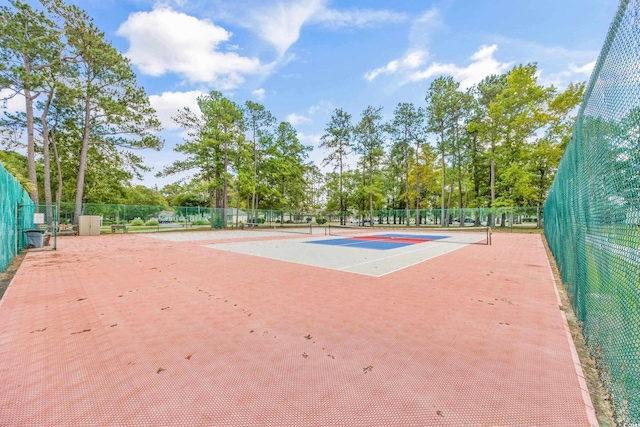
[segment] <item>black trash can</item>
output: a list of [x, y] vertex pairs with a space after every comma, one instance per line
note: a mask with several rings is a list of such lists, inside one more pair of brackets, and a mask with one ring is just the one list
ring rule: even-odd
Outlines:
[[27, 237], [27, 248], [42, 248], [44, 245], [44, 238], [45, 230], [26, 230], [25, 233]]

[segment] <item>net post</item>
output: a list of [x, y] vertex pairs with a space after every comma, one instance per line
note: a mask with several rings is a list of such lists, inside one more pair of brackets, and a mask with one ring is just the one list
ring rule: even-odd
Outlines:
[[491, 239], [492, 234], [491, 231], [491, 227], [487, 227], [487, 244], [490, 245], [492, 244]]

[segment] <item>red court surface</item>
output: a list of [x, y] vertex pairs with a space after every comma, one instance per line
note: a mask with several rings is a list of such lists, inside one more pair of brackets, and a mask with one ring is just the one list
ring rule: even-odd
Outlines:
[[28, 254], [0, 304], [0, 426], [580, 426], [597, 425], [557, 298], [552, 276], [540, 235], [494, 235], [493, 246], [471, 245], [378, 278], [200, 247], [212, 241], [172, 242], [131, 234], [59, 238], [59, 251]]

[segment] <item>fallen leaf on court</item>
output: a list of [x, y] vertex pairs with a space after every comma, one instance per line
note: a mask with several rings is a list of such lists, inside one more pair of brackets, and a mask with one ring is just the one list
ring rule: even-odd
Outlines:
[[158, 367], [157, 374], [159, 374], [161, 372], [167, 370], [161, 367], [159, 369]]
[[187, 356], [186, 355], [185, 359], [190, 360], [192, 356], [191, 354]]
[[436, 413], [438, 416], [444, 417], [443, 413], [441, 412], [443, 411], [437, 410]]
[[308, 340], [312, 339], [312, 337], [310, 333], [309, 335], [305, 336], [303, 337]]

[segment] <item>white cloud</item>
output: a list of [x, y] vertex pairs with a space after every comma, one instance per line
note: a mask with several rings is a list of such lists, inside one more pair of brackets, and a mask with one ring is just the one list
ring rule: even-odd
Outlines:
[[553, 85], [560, 88], [565, 87], [572, 81], [578, 81], [585, 80], [592, 71], [599, 53], [597, 50], [573, 50], [560, 46], [547, 46], [535, 42], [498, 36], [492, 38], [504, 49], [518, 56], [518, 62], [522, 63], [533, 62], [539, 62], [539, 83], [546, 85]]
[[205, 93], [198, 91], [190, 91], [188, 92], [165, 92], [160, 95], [151, 95], [149, 98], [151, 105], [156, 111], [159, 119], [165, 129], [176, 129], [180, 127], [171, 119], [177, 115], [179, 110], [182, 110], [185, 106], [198, 113], [199, 109], [197, 102], [197, 98]]
[[264, 39], [275, 47], [279, 55], [283, 55], [291, 45], [295, 43], [299, 37], [302, 26], [316, 14], [324, 8], [324, 0], [305, 0], [303, 1], [278, 2], [267, 7], [256, 9], [247, 22], [250, 28], [254, 29], [262, 39]]
[[255, 32], [264, 40], [274, 46], [279, 56], [283, 56], [287, 50], [299, 39], [302, 26], [315, 24], [330, 29], [347, 28], [363, 28], [381, 24], [405, 22], [409, 19], [406, 14], [387, 10], [355, 9], [338, 10], [327, 7], [328, 0], [281, 0], [274, 2], [254, 2], [250, 8], [244, 2], [242, 9], [238, 8], [233, 19], [239, 24]]
[[322, 100], [321, 101], [314, 105], [310, 107], [309, 107], [307, 111], [309, 115], [314, 115], [318, 113], [318, 112], [322, 113], [329, 114], [333, 111], [335, 107], [334, 106], [330, 101], [326, 101]]
[[409, 33], [409, 38], [410, 48], [414, 50], [419, 49], [427, 49], [428, 45], [429, 45], [431, 33], [435, 30], [443, 26], [440, 11], [436, 8], [432, 8], [420, 15], [412, 21]]
[[385, 74], [393, 74], [402, 71], [413, 70], [423, 65], [428, 56], [428, 52], [422, 50], [418, 50], [409, 53], [402, 58], [391, 61], [386, 65], [367, 72], [363, 77], [370, 82], [380, 75]]
[[220, 89], [229, 89], [239, 86], [244, 80], [244, 74], [268, 73], [274, 64], [263, 65], [258, 58], [243, 57], [234, 52], [223, 52], [218, 49], [220, 43], [228, 41], [233, 34], [207, 20], [201, 20], [183, 13], [177, 12], [166, 6], [160, 6], [149, 12], [138, 12], [131, 14], [119, 28], [117, 34], [128, 39], [131, 46], [126, 54], [144, 74], [159, 76], [169, 72], [174, 72], [182, 75], [191, 82], [208, 83]]
[[409, 39], [409, 47], [403, 57], [390, 61], [385, 65], [374, 69], [365, 73], [364, 78], [369, 81], [372, 81], [380, 75], [399, 73], [404, 77], [424, 64], [429, 56], [428, 48], [431, 32], [442, 26], [440, 11], [436, 8], [432, 8], [416, 17], [411, 23], [408, 37]]
[[305, 145], [309, 146], [318, 147], [320, 146], [322, 134], [306, 134], [302, 132], [298, 132], [297, 136], [298, 136], [299, 141]]
[[575, 74], [583, 74], [590, 75], [592, 72], [596, 64], [596, 60], [593, 61], [585, 64], [581, 66], [577, 66], [573, 64], [570, 65], [569, 68], [570, 71]]
[[286, 116], [286, 121], [290, 123], [294, 126], [295, 126], [302, 123], [309, 122], [311, 121], [311, 119], [302, 115], [296, 114], [297, 113], [292, 113]]
[[328, 9], [324, 8], [317, 14], [313, 16], [312, 21], [322, 24], [325, 28], [335, 29], [343, 27], [357, 28], [369, 27], [377, 24], [396, 23], [406, 22], [408, 18], [407, 14], [384, 10], [358, 9], [344, 10]]
[[[312, 147], [312, 151], [309, 152], [309, 156], [308, 161], [312, 161], [316, 165], [321, 166], [323, 162], [324, 158], [326, 154], [320, 147], [322, 134], [306, 134], [302, 132], [298, 132], [297, 135], [299, 140], [303, 145]], [[322, 172], [327, 172], [331, 170], [331, 167], [322, 168]]]
[[261, 88], [254, 90], [251, 93], [255, 98], [259, 100], [263, 100], [265, 97], [265, 89]]
[[453, 64], [433, 63], [424, 70], [414, 72], [409, 78], [412, 81], [419, 81], [442, 75], [449, 75], [460, 82], [461, 89], [466, 89], [479, 82], [485, 77], [492, 74], [500, 74], [506, 71], [512, 64], [497, 61], [493, 56], [498, 47], [496, 44], [488, 46], [484, 45], [470, 57], [472, 61], [468, 66], [460, 66]]
[[331, 113], [334, 109], [334, 105], [329, 101], [320, 100], [317, 104], [313, 105], [307, 109], [307, 115], [292, 113], [286, 116], [286, 120], [290, 123], [295, 126], [299, 124], [310, 122], [314, 121], [312, 116], [321, 115], [327, 115]]
[[595, 60], [581, 66], [577, 66], [573, 64], [569, 64], [567, 69], [553, 73], [548, 73], [541, 69], [538, 72], [538, 78], [540, 83], [546, 85], [552, 85], [559, 88], [564, 88], [571, 82], [580, 81], [584, 80], [590, 76], [596, 63]]
[[23, 112], [26, 108], [25, 99], [23, 95], [19, 94], [14, 95], [13, 91], [7, 88], [0, 90], [0, 105], [6, 112], [10, 113]]

